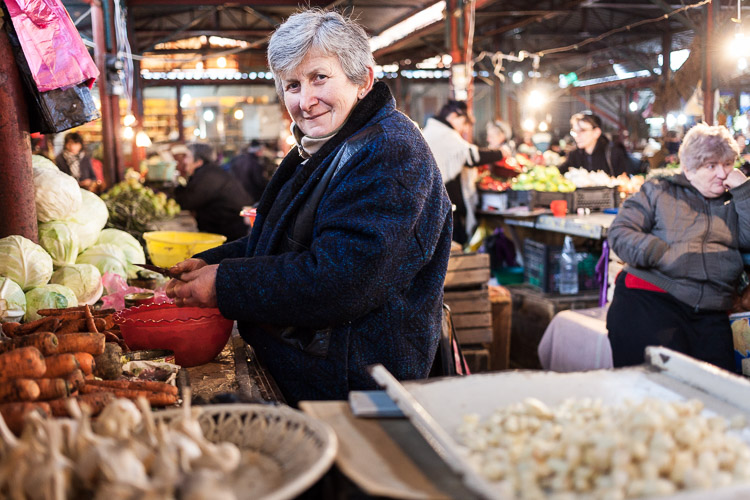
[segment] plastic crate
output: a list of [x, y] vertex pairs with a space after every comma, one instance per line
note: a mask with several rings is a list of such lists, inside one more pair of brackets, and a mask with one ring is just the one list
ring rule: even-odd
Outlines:
[[478, 190], [480, 201], [479, 205], [481, 210], [486, 211], [502, 211], [508, 209], [508, 192], [506, 191], [498, 192], [500, 191]]
[[520, 191], [509, 190], [508, 193], [508, 208], [512, 207], [525, 206], [531, 208], [542, 207], [549, 208], [551, 202], [557, 200], [566, 200], [570, 209], [574, 201], [573, 192], [549, 192], [532, 190]]
[[579, 208], [587, 208], [593, 211], [616, 207], [617, 205], [618, 192], [615, 188], [605, 187], [590, 187], [588, 188], [577, 188], [573, 193], [573, 203], [568, 203], [569, 207], [573, 206], [571, 212], [575, 212]]
[[[524, 242], [524, 282], [546, 293], [559, 293], [560, 257], [562, 250], [562, 246], [547, 245], [527, 238]], [[579, 283], [579, 291], [595, 290], [599, 287], [595, 274], [595, 267], [600, 257], [589, 252], [577, 252]]]

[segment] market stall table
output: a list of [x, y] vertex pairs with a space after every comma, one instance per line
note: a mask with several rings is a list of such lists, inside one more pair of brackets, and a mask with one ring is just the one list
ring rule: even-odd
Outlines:
[[544, 369], [560, 372], [570, 372], [613, 368], [611, 347], [607, 335], [606, 321], [607, 307], [597, 307], [597, 308], [562, 311], [555, 315], [546, 329], [538, 347], [539, 358]]

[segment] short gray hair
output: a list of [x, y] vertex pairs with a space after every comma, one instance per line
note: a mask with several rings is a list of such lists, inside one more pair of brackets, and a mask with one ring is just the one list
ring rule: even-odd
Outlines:
[[194, 160], [202, 160], [204, 164], [212, 163], [216, 162], [217, 157], [216, 153], [214, 149], [211, 145], [205, 143], [192, 142], [185, 145], [190, 151], [192, 155]]
[[678, 154], [683, 171], [689, 171], [696, 170], [709, 161], [718, 161], [723, 162], [737, 158], [740, 152], [738, 145], [727, 128], [723, 126], [710, 126], [704, 123], [700, 123], [689, 130], [682, 141]]
[[268, 63], [274, 77], [277, 92], [283, 103], [283, 91], [281, 79], [284, 75], [294, 70], [311, 50], [318, 50], [325, 55], [337, 57], [348, 79], [355, 84], [362, 85], [368, 82], [369, 76], [368, 68], [375, 64], [366, 32], [360, 25], [336, 12], [317, 9], [310, 9], [292, 15], [276, 29], [269, 41], [267, 55]]

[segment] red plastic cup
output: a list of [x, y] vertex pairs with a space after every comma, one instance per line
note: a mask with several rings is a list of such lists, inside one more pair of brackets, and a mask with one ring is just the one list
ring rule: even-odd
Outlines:
[[245, 207], [239, 214], [245, 219], [245, 223], [251, 227], [253, 226], [256, 216], [257, 212], [256, 208], [249, 207]]
[[568, 209], [566, 200], [555, 200], [550, 203], [550, 207], [554, 216], [557, 217], [565, 217]]

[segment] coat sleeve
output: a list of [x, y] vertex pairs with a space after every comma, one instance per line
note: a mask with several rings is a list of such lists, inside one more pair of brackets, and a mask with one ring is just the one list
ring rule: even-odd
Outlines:
[[656, 208], [656, 200], [662, 191], [656, 183], [648, 182], [642, 186], [641, 190], [626, 200], [620, 208], [617, 215], [608, 232], [608, 239], [615, 254], [628, 264], [641, 268], [653, 268], [668, 248], [668, 243], [650, 233], [655, 224]]
[[233, 259], [245, 257], [249, 238], [249, 235], [241, 238], [197, 254], [192, 257], [204, 260], [208, 265], [217, 264], [226, 259]]
[[739, 228], [738, 240], [740, 249], [745, 250], [750, 250], [750, 179], [739, 186], [729, 191], [733, 198], [733, 204], [738, 216], [738, 230]]
[[384, 304], [389, 297], [408, 288], [417, 273], [432, 256], [449, 208], [442, 184], [426, 149], [419, 156], [409, 144], [395, 145], [382, 134], [366, 147], [354, 155], [332, 182], [318, 209], [312, 243], [309, 250], [269, 256], [225, 260], [219, 266], [216, 285], [219, 308], [227, 318], [290, 326], [320, 328], [342, 324], [360, 317]]

